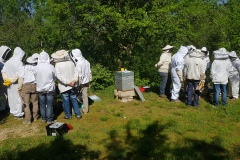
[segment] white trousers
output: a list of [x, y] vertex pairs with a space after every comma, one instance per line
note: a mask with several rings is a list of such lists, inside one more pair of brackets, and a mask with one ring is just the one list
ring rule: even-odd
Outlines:
[[8, 95], [8, 102], [10, 110], [10, 113], [14, 115], [12, 116], [22, 116], [24, 115], [22, 102], [20, 96], [18, 92], [18, 84], [13, 84], [9, 87], [8, 87], [7, 91]]

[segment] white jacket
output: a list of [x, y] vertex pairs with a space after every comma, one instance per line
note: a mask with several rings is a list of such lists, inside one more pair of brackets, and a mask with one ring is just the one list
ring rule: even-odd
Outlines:
[[25, 55], [25, 53], [20, 47], [16, 47], [14, 50], [13, 56], [6, 62], [1, 72], [2, 72], [2, 75], [4, 80], [8, 78], [9, 78], [12, 83], [15, 83], [18, 79], [19, 72], [23, 65], [22, 60]]
[[184, 69], [184, 77], [186, 77], [186, 79], [193, 80], [204, 80], [205, 78], [205, 71], [206, 63], [204, 55], [200, 50], [196, 50], [190, 53], [189, 54], [188, 58], [186, 58]]
[[42, 93], [54, 92], [55, 90], [55, 84], [56, 74], [54, 66], [50, 64], [50, 61], [49, 56], [45, 51], [41, 52], [38, 59], [38, 63], [36, 67], [34, 69], [34, 73], [36, 80], [37, 93], [38, 92], [44, 92]]
[[74, 77], [74, 73], [75, 67], [74, 63], [70, 60], [68, 61], [58, 62], [55, 64], [56, 74], [58, 81], [58, 87], [60, 91], [60, 93], [67, 91], [73, 88], [70, 86], [69, 85], [69, 84], [72, 80], [73, 82]]
[[171, 59], [172, 53], [168, 50], [166, 51], [161, 54], [159, 62], [156, 64], [155, 63], [155, 67], [159, 68], [158, 69], [158, 72], [166, 72], [166, 73], [170, 72], [171, 66]]
[[235, 69], [236, 67], [236, 69], [240, 75], [240, 59], [238, 57], [236, 60], [232, 61], [232, 64]]
[[223, 59], [221, 60], [215, 59], [212, 64], [211, 67], [211, 74], [212, 82], [215, 84], [226, 84], [228, 83], [228, 79], [230, 72], [229, 74], [232, 65], [229, 59]]
[[71, 53], [70, 54], [71, 59], [72, 59], [76, 66], [75, 69], [75, 74], [74, 79], [77, 80], [78, 80], [78, 84], [85, 84], [90, 82], [91, 80], [91, 74], [90, 63], [83, 57], [81, 52], [80, 49], [73, 49]]
[[79, 80], [81, 84], [85, 84], [90, 82], [91, 78], [91, 74], [90, 63], [84, 58], [81, 59], [80, 58], [76, 65], [75, 69], [75, 73], [79, 74], [78, 75]]
[[32, 65], [26, 64], [28, 65], [23, 66], [21, 70], [20, 69], [19, 77], [23, 78], [23, 84], [30, 83], [36, 83], [36, 80], [34, 74], [34, 68], [37, 67]]

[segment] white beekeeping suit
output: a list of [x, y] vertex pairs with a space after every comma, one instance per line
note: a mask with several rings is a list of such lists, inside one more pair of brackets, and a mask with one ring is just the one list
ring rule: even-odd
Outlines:
[[239, 83], [240, 79], [239, 75], [240, 71], [240, 61], [238, 57], [237, 56], [235, 51], [233, 51], [229, 53], [229, 57], [232, 63], [231, 69], [230, 72], [229, 81], [230, 85], [229, 89], [230, 87], [230, 97], [232, 97], [234, 99], [238, 99], [239, 95]]
[[171, 98], [172, 101], [174, 101], [178, 102], [179, 94], [181, 87], [181, 82], [183, 82], [183, 71], [185, 60], [184, 61], [184, 56], [186, 55], [188, 51], [187, 47], [183, 46], [182, 45], [176, 54], [172, 56], [171, 60], [171, 64], [172, 68], [171, 70], [173, 86]]
[[210, 63], [209, 52], [206, 47], [202, 47], [201, 52], [205, 53], [205, 58], [204, 58], [206, 65], [205, 63], [206, 67], [205, 66], [206, 69], [205, 70], [211, 69], [210, 68], [211, 63], [210, 65]]
[[4, 80], [7, 81], [7, 80], [9, 81], [11, 85], [9, 85], [7, 90], [8, 96], [8, 102], [10, 109], [10, 113], [14, 115], [14, 117], [19, 118], [21, 118], [24, 114], [22, 106], [22, 102], [18, 92], [18, 78], [19, 72], [23, 66], [23, 62], [22, 62], [24, 55], [25, 57], [25, 53], [20, 47], [16, 47], [14, 50], [13, 55], [5, 64], [2, 70], [2, 75]]
[[91, 74], [90, 63], [82, 56], [82, 52], [78, 49], [73, 49], [71, 53], [70, 52], [70, 56], [72, 60], [76, 65], [75, 70], [75, 80], [77, 79], [76, 77], [77, 75], [79, 83], [78, 81], [80, 87], [79, 91], [82, 96], [84, 106], [83, 109], [84, 114], [87, 114], [89, 110], [88, 101], [88, 92], [89, 84], [91, 80]]
[[[0, 75], [0, 111], [5, 110], [7, 106], [7, 87], [3, 85], [3, 78], [1, 73]], [[6, 61], [11, 55], [12, 51], [9, 47], [5, 46], [1, 46], [0, 49], [0, 71], [2, 70], [4, 65]]]

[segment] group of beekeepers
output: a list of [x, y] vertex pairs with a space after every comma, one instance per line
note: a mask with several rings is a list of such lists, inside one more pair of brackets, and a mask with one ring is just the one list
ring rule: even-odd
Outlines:
[[[11, 113], [15, 119], [24, 119], [22, 123], [30, 124], [34, 121], [36, 121], [41, 117], [43, 123], [50, 124], [54, 122], [53, 104], [56, 90], [55, 82], [57, 79], [59, 89], [63, 103], [62, 104], [63, 110], [65, 114], [64, 118], [69, 120], [73, 118], [73, 111], [76, 119], [82, 119], [82, 111], [85, 115], [89, 112], [88, 103], [88, 89], [91, 78], [91, 74], [90, 63], [84, 58], [80, 49], [74, 49], [70, 51], [63, 50], [59, 50], [53, 53], [50, 58], [48, 53], [44, 51], [40, 53], [35, 53], [26, 58], [26, 54], [20, 47], [16, 47], [13, 51], [7, 46], [0, 46], [0, 68], [1, 72], [0, 77], [0, 111], [5, 110], [8, 104]], [[79, 108], [79, 97], [81, 97], [81, 103], [83, 103], [83, 109]], [[26, 60], [25, 64], [22, 62]], [[32, 108], [30, 104], [30, 103], [32, 103]], [[40, 115], [38, 114], [40, 109]]]
[[[170, 45], [166, 45], [162, 50], [159, 61], [154, 65], [158, 70], [160, 77], [159, 97], [169, 97], [171, 100], [171, 102], [180, 102], [180, 91], [182, 86], [183, 92], [187, 94], [187, 100], [186, 104], [190, 106], [200, 106], [199, 101], [199, 96], [201, 92], [197, 92], [198, 87], [206, 85], [206, 72], [210, 71], [210, 78], [213, 84], [213, 91], [212, 104], [214, 108], [220, 104], [218, 98], [221, 93], [221, 104], [226, 106], [227, 102], [227, 96], [233, 100], [237, 100], [239, 96], [239, 87], [240, 61], [235, 51], [230, 52], [223, 48], [213, 51], [213, 61], [211, 64], [209, 56], [209, 52], [205, 46], [198, 50], [194, 45], [185, 46], [181, 46], [176, 53], [172, 56], [172, 51], [174, 47]], [[169, 88], [172, 84], [172, 89]]]

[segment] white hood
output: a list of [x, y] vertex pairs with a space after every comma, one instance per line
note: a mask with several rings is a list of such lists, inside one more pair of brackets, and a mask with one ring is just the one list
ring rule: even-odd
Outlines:
[[50, 63], [50, 59], [48, 53], [47, 53], [44, 51], [42, 51], [39, 55], [38, 59], [38, 63]]
[[176, 54], [177, 54], [182, 57], [184, 57], [188, 52], [188, 51], [187, 47], [183, 46], [181, 46], [179, 50], [178, 50]]
[[16, 47], [14, 50], [12, 58], [18, 60], [22, 61], [23, 60], [25, 55], [26, 55], [24, 51], [19, 47]]
[[1, 46], [0, 49], [0, 61], [4, 63], [4, 62], [10, 58], [12, 51], [9, 47], [5, 46]]

